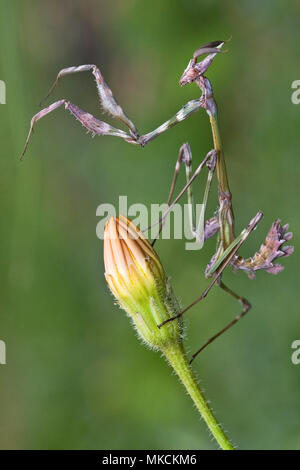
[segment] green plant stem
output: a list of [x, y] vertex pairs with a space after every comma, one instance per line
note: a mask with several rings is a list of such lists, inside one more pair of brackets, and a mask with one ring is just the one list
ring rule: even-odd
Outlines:
[[221, 426], [214, 415], [205, 398], [199, 386], [190, 366], [185, 352], [182, 343], [174, 343], [162, 351], [173, 368], [189, 394], [214, 437], [223, 450], [234, 450], [234, 448], [225, 434]]

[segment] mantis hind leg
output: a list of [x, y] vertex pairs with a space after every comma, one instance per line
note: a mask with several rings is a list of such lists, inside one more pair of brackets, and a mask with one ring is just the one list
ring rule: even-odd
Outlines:
[[217, 333], [210, 338], [206, 343], [193, 354], [190, 363], [197, 357], [199, 353], [205, 349], [205, 348], [226, 331], [234, 325], [242, 318], [246, 315], [251, 308], [251, 305], [248, 300], [240, 296], [234, 292], [222, 282], [222, 280], [218, 281], [219, 286], [226, 292], [232, 296], [239, 301], [242, 306], [242, 312], [238, 315], [229, 323]]

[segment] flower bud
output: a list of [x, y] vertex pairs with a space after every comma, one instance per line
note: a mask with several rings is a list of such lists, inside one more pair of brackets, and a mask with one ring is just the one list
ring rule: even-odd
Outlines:
[[120, 305], [130, 316], [139, 334], [146, 343], [156, 349], [163, 350], [172, 343], [180, 341], [181, 335], [181, 323], [177, 320], [170, 322], [159, 330], [158, 325], [179, 312], [178, 302], [169, 284], [162, 265], [158, 256], [148, 241], [137, 227], [128, 219], [122, 215], [118, 218], [111, 218], [106, 225], [104, 235], [104, 253], [105, 277], [111, 291]]

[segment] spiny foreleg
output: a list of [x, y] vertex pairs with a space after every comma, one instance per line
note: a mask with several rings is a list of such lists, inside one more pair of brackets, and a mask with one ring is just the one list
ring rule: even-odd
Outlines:
[[104, 111], [109, 113], [113, 117], [119, 120], [125, 124], [129, 129], [130, 133], [134, 139], [137, 139], [139, 135], [137, 130], [135, 126], [123, 110], [121, 106], [117, 102], [110, 88], [105, 81], [103, 76], [97, 66], [93, 64], [87, 64], [83, 65], [65, 68], [59, 71], [55, 81], [51, 87], [48, 93], [41, 103], [45, 101], [52, 93], [56, 87], [59, 81], [63, 76], [80, 72], [91, 71], [95, 78], [96, 83], [100, 102]]
[[[103, 110], [120, 121], [128, 127], [128, 133], [115, 128], [104, 122], [100, 121], [90, 114], [83, 111], [75, 105], [64, 99], [58, 101], [52, 104], [38, 113], [32, 118], [30, 129], [21, 158], [23, 157], [31, 137], [34, 123], [39, 119], [63, 104], [70, 109], [72, 113], [82, 124], [85, 127], [94, 134], [101, 135], [113, 135], [122, 138], [129, 143], [144, 146], [158, 136], [176, 124], [183, 121], [193, 113], [203, 107], [203, 102], [202, 98], [192, 100], [185, 104], [173, 117], [166, 121], [154, 130], [144, 135], [140, 136], [134, 124], [129, 118], [118, 103], [97, 66], [92, 63], [83, 65], [65, 68], [59, 72], [54, 83], [43, 101], [49, 97], [56, 87], [59, 81], [63, 76], [86, 71], [91, 71], [95, 78], [99, 97]], [[222, 41], [215, 41], [215, 42], [207, 44], [198, 49], [193, 60], [196, 61], [197, 57], [203, 54], [209, 54], [203, 61], [203, 70], [206, 70], [211, 63], [216, 54], [220, 52]], [[197, 66], [201, 67], [200, 62]]]
[[20, 157], [22, 159], [26, 151], [30, 138], [34, 131], [34, 127], [36, 122], [58, 108], [64, 105], [65, 109], [69, 110], [74, 117], [90, 132], [94, 135], [110, 135], [120, 137], [127, 141], [131, 140], [131, 136], [122, 130], [116, 128], [112, 126], [105, 122], [99, 120], [92, 115], [84, 111], [69, 101], [63, 99], [53, 103], [48, 107], [43, 109], [38, 113], [31, 119], [30, 127], [23, 151]]

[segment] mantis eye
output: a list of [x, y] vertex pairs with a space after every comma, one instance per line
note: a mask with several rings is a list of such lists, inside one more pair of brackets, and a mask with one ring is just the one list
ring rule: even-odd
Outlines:
[[[215, 41], [204, 45], [199, 48], [194, 52], [193, 57], [189, 62], [189, 63], [182, 75], [179, 82], [181, 86], [191, 83], [197, 79], [206, 72], [208, 68], [211, 64], [216, 54], [222, 52], [220, 48], [224, 45], [224, 41]], [[209, 54], [201, 62], [197, 63], [198, 56]]]

